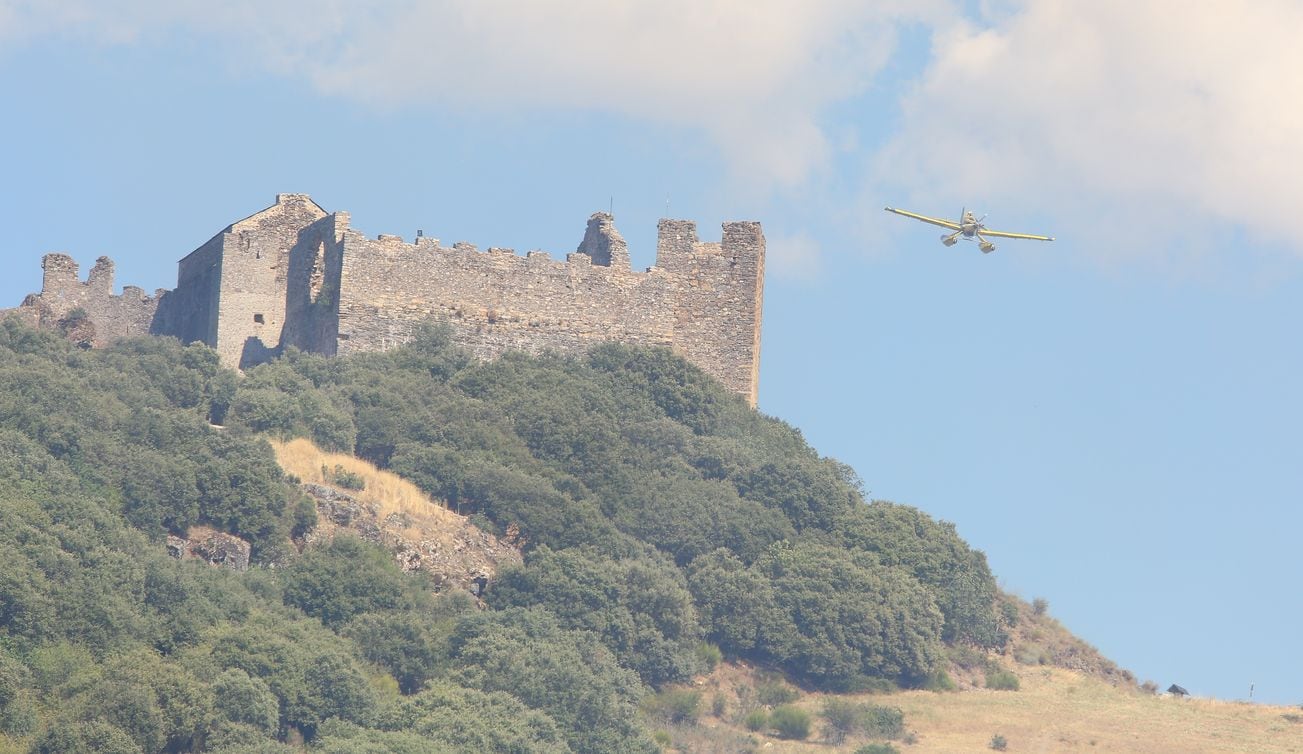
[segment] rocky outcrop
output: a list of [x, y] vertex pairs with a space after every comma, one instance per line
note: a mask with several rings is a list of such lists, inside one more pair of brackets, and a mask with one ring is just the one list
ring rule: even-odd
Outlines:
[[185, 538], [169, 535], [166, 544], [169, 554], [178, 559], [200, 559], [211, 565], [225, 567], [240, 571], [247, 570], [250, 560], [251, 549], [250, 544], [241, 538], [205, 527], [192, 527]]
[[522, 557], [518, 549], [471, 524], [467, 518], [431, 503], [429, 512], [415, 513], [399, 511], [383, 513], [377, 504], [365, 501], [336, 487], [319, 484], [302, 484], [301, 489], [317, 502], [319, 524], [305, 536], [304, 546], [328, 540], [341, 530], [347, 530], [366, 540], [382, 546], [393, 552], [397, 563], [406, 572], [420, 571], [429, 575], [438, 589], [461, 588], [478, 595], [500, 568], [521, 563]]

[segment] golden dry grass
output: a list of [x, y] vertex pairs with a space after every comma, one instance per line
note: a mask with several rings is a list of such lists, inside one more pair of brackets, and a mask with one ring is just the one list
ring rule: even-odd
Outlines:
[[[911, 691], [882, 696], [861, 696], [855, 700], [902, 709], [907, 729], [917, 733], [917, 743], [891, 742], [903, 754], [980, 754], [987, 751], [994, 734], [1006, 738], [1008, 752], [1066, 753], [1101, 752], [1132, 754], [1252, 754], [1303, 753], [1303, 709], [1196, 698], [1183, 699], [1148, 695], [1129, 687], [1113, 686], [1097, 678], [1065, 669], [1020, 666], [1021, 690], [1014, 692], [978, 690], [950, 693]], [[713, 719], [708, 713], [703, 716], [696, 736], [686, 728], [672, 731], [686, 752], [716, 750], [707, 742], [729, 738], [733, 743], [730, 750], [749, 735], [742, 727]], [[819, 741], [818, 727], [807, 742], [790, 742], [750, 733], [755, 751], [789, 754], [852, 752], [867, 742], [853, 739], [837, 747]], [[736, 686], [754, 683], [754, 677], [735, 668], [720, 668], [702, 687], [707, 703], [719, 689], [735, 700]], [[809, 694], [796, 703], [817, 717], [823, 697]], [[724, 721], [740, 720], [740, 710], [731, 708]]]
[[269, 439], [279, 464], [287, 473], [297, 477], [303, 482], [331, 485], [332, 481], [322, 471], [332, 472], [337, 465], [346, 471], [360, 476], [365, 482], [364, 490], [345, 490], [362, 502], [376, 504], [380, 519], [394, 513], [401, 513], [425, 519], [437, 517], [461, 518], [432, 500], [413, 484], [390, 472], [378, 469], [368, 462], [346, 454], [325, 452], [306, 439], [299, 438], [286, 442]]
[[333, 503], [318, 501], [318, 510], [325, 506], [326, 514], [318, 517], [317, 525], [304, 539], [305, 547], [330, 540], [343, 528], [394, 551], [403, 570], [419, 569], [431, 576], [437, 589], [454, 587], [465, 588], [482, 576], [491, 577], [501, 568], [523, 562], [519, 549], [474, 526], [467, 517], [457, 514], [431, 499], [412, 483], [350, 455], [323, 451], [305, 438], [284, 442], [269, 439], [281, 468], [305, 484], [322, 484], [338, 488], [336, 467], [361, 479], [364, 488], [342, 490], [359, 502], [357, 506], [346, 505], [342, 513]]
[[957, 694], [914, 692], [899, 693], [884, 700], [904, 710], [908, 726], [919, 733], [919, 744], [908, 748], [913, 753], [969, 752], [985, 750], [994, 734], [1006, 737], [1011, 752], [1127, 752], [1132, 754], [1282, 752], [1303, 752], [1303, 725], [1286, 720], [1287, 708], [1197, 698], [1187, 699], [1148, 695], [1129, 688], [1112, 686], [1098, 679], [1068, 670], [1041, 667], [1019, 670], [1022, 690], [1015, 692], [973, 691]]

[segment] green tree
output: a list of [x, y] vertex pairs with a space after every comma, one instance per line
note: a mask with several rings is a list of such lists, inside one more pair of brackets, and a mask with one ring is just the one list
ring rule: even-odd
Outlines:
[[768, 462], [737, 480], [738, 490], [744, 498], [755, 501], [771, 509], [781, 510], [798, 530], [813, 528], [829, 531], [833, 530], [841, 518], [859, 502], [859, 493], [843, 481], [838, 465], [809, 458], [796, 457]]
[[451, 630], [451, 620], [438, 621], [423, 613], [397, 611], [384, 613], [363, 613], [352, 618], [342, 632], [356, 641], [363, 657], [387, 669], [397, 681], [403, 694], [411, 694], [419, 690], [444, 667], [447, 649], [447, 637]]
[[265, 682], [238, 668], [227, 668], [212, 682], [216, 713], [229, 722], [246, 724], [265, 736], [275, 734], [279, 724], [279, 713], [277, 699]]
[[796, 634], [796, 627], [788, 613], [780, 607], [770, 579], [758, 571], [747, 567], [742, 560], [726, 549], [719, 549], [693, 560], [688, 569], [688, 585], [696, 601], [708, 638], [729, 653], [782, 660], [787, 658], [784, 637]]
[[619, 667], [611, 654], [590, 632], [565, 630], [552, 615], [540, 609], [511, 608], [491, 613], [468, 616], [461, 621], [452, 637], [451, 650], [457, 668], [452, 677], [461, 684], [488, 692], [503, 691], [546, 713], [565, 728], [567, 744], [577, 753], [651, 754], [658, 749], [637, 721], [636, 707], [644, 690], [634, 674]]
[[749, 561], [759, 556], [773, 542], [794, 537], [795, 529], [782, 513], [741, 497], [728, 482], [679, 476], [646, 475], [627, 493], [618, 510], [611, 511], [621, 529], [653, 545], [671, 555], [680, 567], [721, 546]]
[[843, 540], [848, 547], [874, 553], [884, 565], [896, 566], [907, 570], [933, 591], [945, 619], [944, 638], [948, 641], [964, 641], [988, 648], [1001, 647], [1006, 639], [1000, 625], [996, 605], [998, 591], [984, 555], [965, 544], [951, 524], [934, 520], [915, 508], [876, 500], [873, 504], [857, 506], [844, 520], [842, 528]]
[[375, 713], [376, 698], [359, 661], [351, 652], [354, 646], [313, 620], [288, 620], [263, 612], [256, 612], [240, 625], [223, 626], [214, 631], [205, 644], [206, 654], [193, 662], [215, 674], [226, 668], [237, 668], [263, 681], [277, 698], [282, 725], [295, 727], [310, 739], [324, 720], [335, 717], [359, 724], [366, 724]]
[[609, 559], [593, 551], [577, 550], [554, 551], [544, 545], [530, 554], [524, 567], [503, 572], [489, 594], [489, 602], [496, 607], [543, 605], [559, 618], [564, 627], [591, 630], [626, 666], [635, 669], [646, 683], [655, 685], [685, 680], [698, 668], [695, 649], [702, 635], [691, 597], [681, 573], [671, 565], [651, 558]]
[[310, 550], [285, 570], [283, 593], [284, 602], [300, 609], [331, 627], [339, 627], [355, 615], [367, 612], [410, 608], [416, 604], [414, 584], [406, 578], [387, 551], [352, 536], [340, 535], [325, 546]]
[[822, 683], [848, 684], [863, 676], [893, 679], [910, 686], [919, 684], [940, 664], [942, 618], [930, 593], [906, 573], [877, 565], [870, 559], [856, 559], [843, 549], [811, 543], [775, 546], [756, 566], [772, 581], [776, 601], [795, 623], [798, 633], [790, 650], [792, 669]]
[[98, 754], [142, 754], [142, 750], [128, 734], [108, 723], [96, 721], [86, 722], [69, 721], [52, 726], [32, 744], [31, 754], [68, 754], [72, 752], [94, 752]]
[[698, 368], [663, 348], [637, 348], [615, 343], [604, 343], [590, 351], [589, 364], [595, 369], [613, 374], [632, 389], [646, 394], [665, 415], [703, 434], [718, 430], [725, 417], [740, 411], [745, 405], [739, 397], [730, 394]]
[[397, 709], [379, 725], [386, 730], [414, 732], [433, 742], [439, 742], [460, 751], [484, 752], [488, 754], [514, 754], [519, 751], [534, 754], [567, 754], [572, 751], [560, 726], [546, 713], [530, 708], [511, 695], [503, 692], [484, 692], [457, 686], [447, 682], [437, 682], [415, 695], [404, 699]]

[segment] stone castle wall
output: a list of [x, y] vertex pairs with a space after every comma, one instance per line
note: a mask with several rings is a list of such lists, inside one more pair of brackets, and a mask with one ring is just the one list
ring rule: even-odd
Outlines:
[[75, 262], [63, 255], [46, 256], [45, 286], [19, 310], [49, 325], [78, 305], [96, 325], [96, 345], [113, 337], [150, 332], [205, 342], [217, 350], [223, 364], [244, 368], [265, 361], [289, 346], [328, 355], [388, 349], [408, 341], [419, 323], [433, 317], [448, 321], [455, 341], [478, 357], [490, 358], [508, 350], [579, 352], [603, 340], [671, 347], [750, 401], [756, 402], [764, 264], [764, 238], [758, 222], [725, 223], [721, 242], [700, 242], [693, 222], [665, 219], [659, 224], [656, 265], [644, 271], [631, 270], [628, 248], [607, 213], [593, 214], [577, 251], [559, 261], [538, 250], [519, 256], [509, 249], [479, 250], [468, 244], [441, 245], [435, 238], [418, 238], [411, 244], [396, 236], [368, 237], [351, 228], [347, 212], [327, 213], [304, 194], [281, 194], [272, 207], [232, 224], [179, 262], [177, 289], [151, 298], [129, 286], [120, 297], [112, 295], [112, 262], [102, 258], [86, 283], [78, 281]]
[[223, 244], [223, 234], [219, 234], [178, 262], [178, 287], [165, 295], [160, 303], [160, 317], [154, 329], [156, 333], [173, 335], [186, 343], [197, 341], [212, 344], [217, 342], [217, 328], [221, 283]]
[[661, 223], [656, 265], [644, 272], [631, 271], [627, 247], [606, 212], [592, 216], [580, 250], [559, 261], [538, 250], [522, 256], [510, 249], [492, 248], [483, 252], [468, 244], [440, 245], [437, 239], [421, 238], [410, 244], [397, 237], [383, 235], [373, 240], [351, 230], [343, 231], [335, 343], [339, 353], [388, 349], [407, 341], [418, 324], [433, 315], [450, 322], [454, 340], [481, 358], [492, 358], [507, 350], [581, 352], [604, 340], [672, 347], [754, 403], [756, 398], [764, 238], [757, 223], [727, 223], [721, 243], [699, 243], [693, 222], [669, 221]]
[[43, 278], [42, 292], [28, 296], [16, 310], [6, 310], [15, 313], [37, 326], [57, 327], [76, 310], [84, 312], [90, 329], [81, 332], [90, 344], [99, 347], [119, 337], [148, 334], [155, 318], [162, 290], [157, 291], [155, 296], [149, 296], [138, 286], [125, 286], [121, 295], [114, 295], [114, 263], [107, 257], [99, 257], [84, 283], [80, 280], [78, 263], [64, 253], [50, 253], [42, 258]]
[[413, 245], [388, 235], [371, 240], [351, 230], [345, 234], [339, 285], [338, 349], [340, 353], [389, 348], [407, 341], [416, 325], [433, 314], [449, 322], [455, 340], [483, 359], [511, 349], [576, 351], [599, 340], [618, 340], [631, 343], [671, 345], [674, 331], [672, 313], [663, 303], [673, 292], [673, 281], [661, 271], [637, 273], [627, 269], [595, 265], [587, 254], [575, 252], [561, 262], [538, 250], [521, 256], [509, 249], [493, 248], [483, 252], [466, 243], [444, 248], [436, 239], [420, 239]]

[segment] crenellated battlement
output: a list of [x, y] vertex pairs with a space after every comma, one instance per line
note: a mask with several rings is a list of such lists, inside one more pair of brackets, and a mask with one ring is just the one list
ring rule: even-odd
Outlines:
[[113, 262], [101, 256], [83, 284], [76, 261], [64, 253], [45, 256], [43, 290], [29, 309], [61, 316], [80, 305], [98, 327], [96, 343], [118, 335], [151, 332], [204, 342], [216, 348], [224, 364], [245, 367], [267, 360], [289, 346], [325, 354], [389, 349], [409, 340], [420, 323], [434, 316], [449, 323], [455, 341], [482, 359], [510, 350], [579, 352], [602, 340], [671, 347], [755, 403], [763, 281], [764, 238], [758, 222], [725, 222], [719, 242], [701, 242], [693, 221], [663, 220], [659, 222], [655, 266], [633, 271], [628, 246], [608, 212], [593, 213], [576, 250], [559, 259], [537, 249], [522, 255], [506, 247], [479, 248], [463, 241], [447, 246], [421, 233], [411, 243], [392, 233], [370, 237], [353, 228], [348, 212], [326, 212], [306, 194], [278, 194], [274, 205], [230, 225], [178, 262], [178, 288], [150, 297], [133, 285], [113, 296]]
[[59, 327], [75, 312], [85, 313], [84, 322], [80, 325], [78, 337], [95, 346], [101, 346], [118, 337], [148, 334], [158, 306], [158, 297], [146, 295], [143, 289], [128, 285], [119, 296], [113, 293], [115, 266], [110, 258], [102, 256], [97, 259], [84, 282], [80, 278], [80, 266], [71, 256], [63, 253], [49, 253], [42, 258], [43, 279], [41, 292], [27, 296], [19, 308], [20, 314], [39, 326]]

